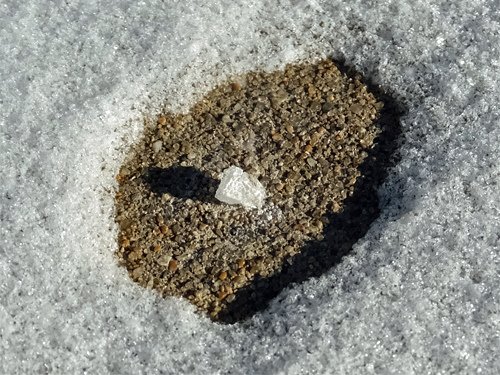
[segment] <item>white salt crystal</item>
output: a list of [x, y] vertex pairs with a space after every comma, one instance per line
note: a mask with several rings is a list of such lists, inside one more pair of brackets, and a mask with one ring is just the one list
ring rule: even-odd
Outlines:
[[220, 201], [230, 204], [240, 204], [247, 208], [261, 208], [263, 204], [266, 195], [264, 186], [254, 177], [246, 173], [240, 168], [235, 166], [231, 166], [223, 172], [223, 175], [215, 196]]

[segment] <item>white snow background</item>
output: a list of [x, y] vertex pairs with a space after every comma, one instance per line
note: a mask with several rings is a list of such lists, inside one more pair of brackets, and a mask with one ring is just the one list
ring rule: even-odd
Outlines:
[[[0, 373], [119, 374], [349, 374], [500, 373], [499, 149], [500, 141], [500, 13], [498, 0], [412, 1], [225, 0], [147, 1], [0, 1]], [[113, 259], [117, 229], [113, 220], [114, 178], [128, 145], [140, 135], [143, 114], [154, 115], [164, 107], [184, 111], [209, 89], [232, 74], [258, 69], [282, 68], [286, 63], [326, 57], [342, 58], [392, 94], [408, 110], [402, 121], [401, 159], [380, 191], [382, 214], [340, 265], [321, 277], [283, 291], [270, 307], [246, 323], [220, 326], [197, 314], [188, 302], [172, 298], [162, 299], [134, 284]]]

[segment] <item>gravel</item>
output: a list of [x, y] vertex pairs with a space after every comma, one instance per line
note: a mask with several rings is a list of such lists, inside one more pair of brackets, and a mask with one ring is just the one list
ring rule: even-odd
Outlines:
[[[120, 228], [116, 255], [120, 263], [127, 268], [132, 279], [145, 287], [155, 289], [163, 295], [183, 296], [215, 320], [223, 318], [237, 303], [240, 315], [250, 301], [272, 286], [268, 285], [284, 266], [301, 252], [307, 242], [323, 240], [330, 215], [342, 212], [344, 200], [353, 194], [361, 166], [380, 131], [376, 121], [384, 104], [368, 90], [359, 75], [352, 76], [343, 72], [329, 59], [314, 64], [306, 63], [287, 66], [282, 72], [252, 72], [233, 78], [212, 90], [185, 114], [165, 113], [145, 121], [144, 136], [131, 150], [117, 177], [119, 189], [116, 195], [116, 220]], [[217, 202], [214, 197], [221, 173], [232, 165], [238, 166], [258, 179], [266, 188], [267, 198], [262, 210], [250, 210]]]

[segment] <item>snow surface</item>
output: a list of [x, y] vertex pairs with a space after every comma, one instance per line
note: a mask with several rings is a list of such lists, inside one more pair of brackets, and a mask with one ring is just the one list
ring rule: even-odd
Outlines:
[[[0, 374], [35, 373], [205, 374], [338, 373], [498, 373], [500, 369], [499, 151], [500, 137], [500, 19], [498, 1], [321, 1], [317, 0], [235, 1], [188, 0], [184, 1], [54, 2], [3, 0], [0, 4], [0, 169]], [[218, 325], [196, 314], [188, 302], [172, 298], [162, 299], [134, 284], [114, 260], [116, 226], [113, 221], [114, 176], [127, 148], [140, 134], [142, 113], [153, 115], [164, 107], [184, 111], [197, 98], [227, 76], [257, 68], [274, 69], [287, 63], [326, 56], [342, 58], [385, 88], [409, 110], [402, 120], [404, 140], [400, 149], [401, 159], [380, 191], [382, 214], [339, 266], [323, 276], [285, 290], [268, 309], [244, 324]]]

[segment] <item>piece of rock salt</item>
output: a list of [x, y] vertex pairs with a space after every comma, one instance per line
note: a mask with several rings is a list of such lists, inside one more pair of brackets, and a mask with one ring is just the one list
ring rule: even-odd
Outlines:
[[231, 166], [224, 171], [222, 177], [221, 182], [216, 192], [215, 197], [221, 201], [230, 204], [240, 204], [247, 208], [262, 208], [266, 194], [265, 189], [261, 183], [254, 177], [246, 173], [240, 168], [235, 166]]

